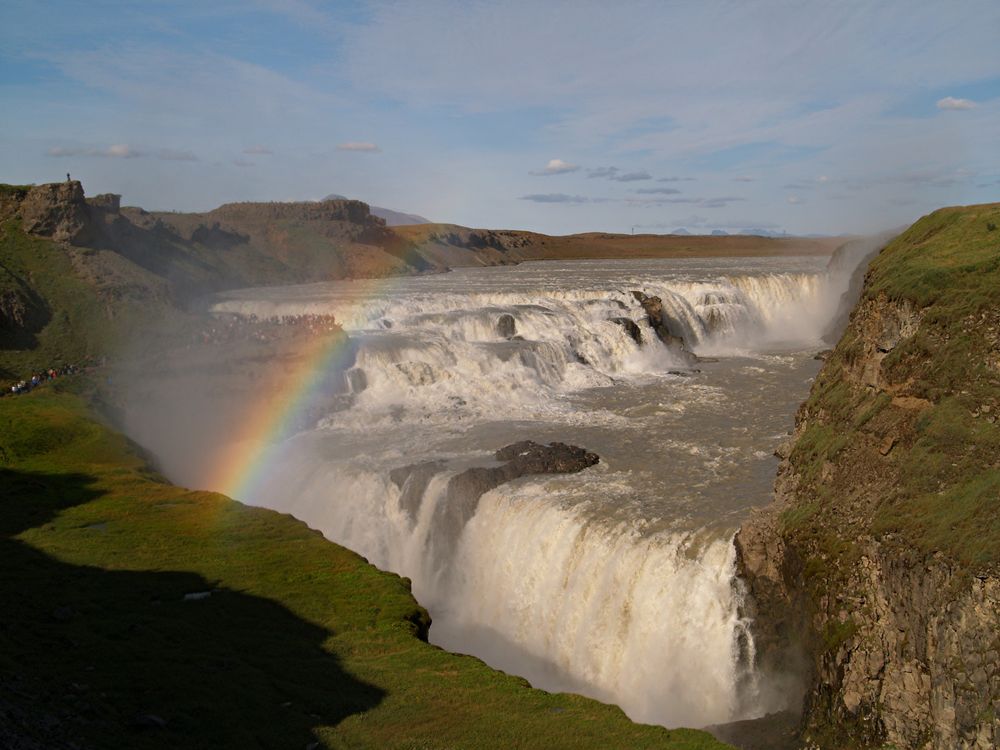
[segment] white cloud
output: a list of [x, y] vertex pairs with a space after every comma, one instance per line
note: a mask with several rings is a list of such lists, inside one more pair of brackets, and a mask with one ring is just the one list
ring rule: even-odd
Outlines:
[[945, 110], [967, 110], [975, 108], [977, 106], [974, 101], [967, 99], [948, 96], [937, 101], [936, 105], [938, 109]]
[[337, 150], [344, 151], [363, 152], [374, 153], [381, 152], [381, 150], [375, 143], [369, 142], [350, 141], [336, 145]]
[[800, 197], [796, 195], [789, 195], [787, 198], [787, 203], [791, 205], [798, 205], [802, 203], [802, 201]]
[[135, 158], [143, 155], [142, 153], [127, 144], [113, 144], [101, 155], [117, 158]]
[[550, 160], [542, 170], [534, 171], [529, 173], [534, 176], [544, 176], [576, 172], [580, 167], [577, 165], [569, 163], [561, 159], [556, 158]]

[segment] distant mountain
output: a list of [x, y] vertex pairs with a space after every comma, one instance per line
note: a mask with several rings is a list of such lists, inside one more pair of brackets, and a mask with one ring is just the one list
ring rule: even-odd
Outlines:
[[692, 233], [685, 229], [681, 227], [674, 230], [671, 234], [673, 235], [686, 236], [690, 236]]
[[728, 236], [729, 233], [724, 230], [718, 229], [716, 229], [711, 231], [711, 235], [714, 236]]
[[781, 237], [789, 237], [788, 233], [783, 230], [779, 231], [756, 227], [758, 228], [748, 228], [741, 231], [740, 234], [764, 237], [780, 238]]
[[[370, 213], [385, 220], [387, 226], [395, 226], [432, 223], [431, 221], [421, 216], [402, 212], [382, 207], [370, 205]], [[346, 197], [338, 194], [331, 194], [324, 197], [323, 200], [349, 200]]]

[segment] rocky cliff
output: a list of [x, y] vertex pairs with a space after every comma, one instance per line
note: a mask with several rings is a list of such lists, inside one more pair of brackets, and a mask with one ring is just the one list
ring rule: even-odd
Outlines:
[[760, 667], [771, 674], [797, 673], [806, 683], [801, 734], [808, 745], [826, 748], [995, 748], [1000, 741], [1000, 394], [1000, 204], [937, 210], [891, 242], [870, 264], [860, 302], [797, 415], [794, 437], [778, 451], [781, 459], [774, 503], [754, 515], [737, 534], [738, 565], [749, 589]]

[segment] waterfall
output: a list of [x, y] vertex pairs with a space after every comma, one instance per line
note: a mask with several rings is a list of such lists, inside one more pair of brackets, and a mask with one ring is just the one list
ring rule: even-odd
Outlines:
[[[766, 501], [773, 470], [772, 451], [807, 386], [813, 355], [840, 294], [817, 264], [724, 258], [692, 264], [530, 264], [375, 284], [341, 283], [228, 293], [214, 305], [214, 314], [243, 316], [334, 315], [352, 342], [336, 371], [323, 374], [340, 389], [306, 411], [317, 420], [272, 450], [265, 478], [237, 499], [288, 512], [381, 567], [411, 578], [416, 597], [432, 614], [431, 640], [448, 649], [474, 654], [545, 689], [579, 692], [618, 704], [637, 721], [696, 726], [754, 716], [783, 707], [765, 702], [752, 665], [753, 642], [739, 614], [743, 587], [734, 578], [733, 530], [748, 507]], [[601, 455], [601, 464], [571, 476], [525, 477], [473, 497], [457, 498], [449, 489], [453, 478], [472, 466], [491, 466], [496, 449], [523, 438], [577, 443]], [[219, 413], [220, 387], [203, 387], [190, 372], [183, 386], [163, 393], [203, 394], [186, 413], [185, 402], [169, 401], [157, 412], [184, 426], [186, 455], [210, 452], [190, 426]], [[153, 415], [158, 384], [151, 378], [132, 409], [142, 442], [163, 457], [173, 449]], [[718, 363], [698, 363], [661, 342], [633, 291], [661, 299], [663, 324], [695, 354], [720, 358]], [[208, 433], [216, 441], [227, 432], [217, 424]]]

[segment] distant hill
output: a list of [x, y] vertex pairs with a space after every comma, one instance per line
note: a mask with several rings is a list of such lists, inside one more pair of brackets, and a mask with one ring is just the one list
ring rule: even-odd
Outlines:
[[[432, 223], [431, 221], [419, 215], [402, 212], [378, 206], [371, 205], [370, 210], [373, 215], [383, 219], [388, 227], [397, 226]], [[324, 197], [323, 200], [349, 200], [345, 197], [337, 194], [331, 194]]]
[[711, 235], [714, 236], [727, 236], [730, 234], [724, 230], [719, 229], [715, 229], [711, 231]]

